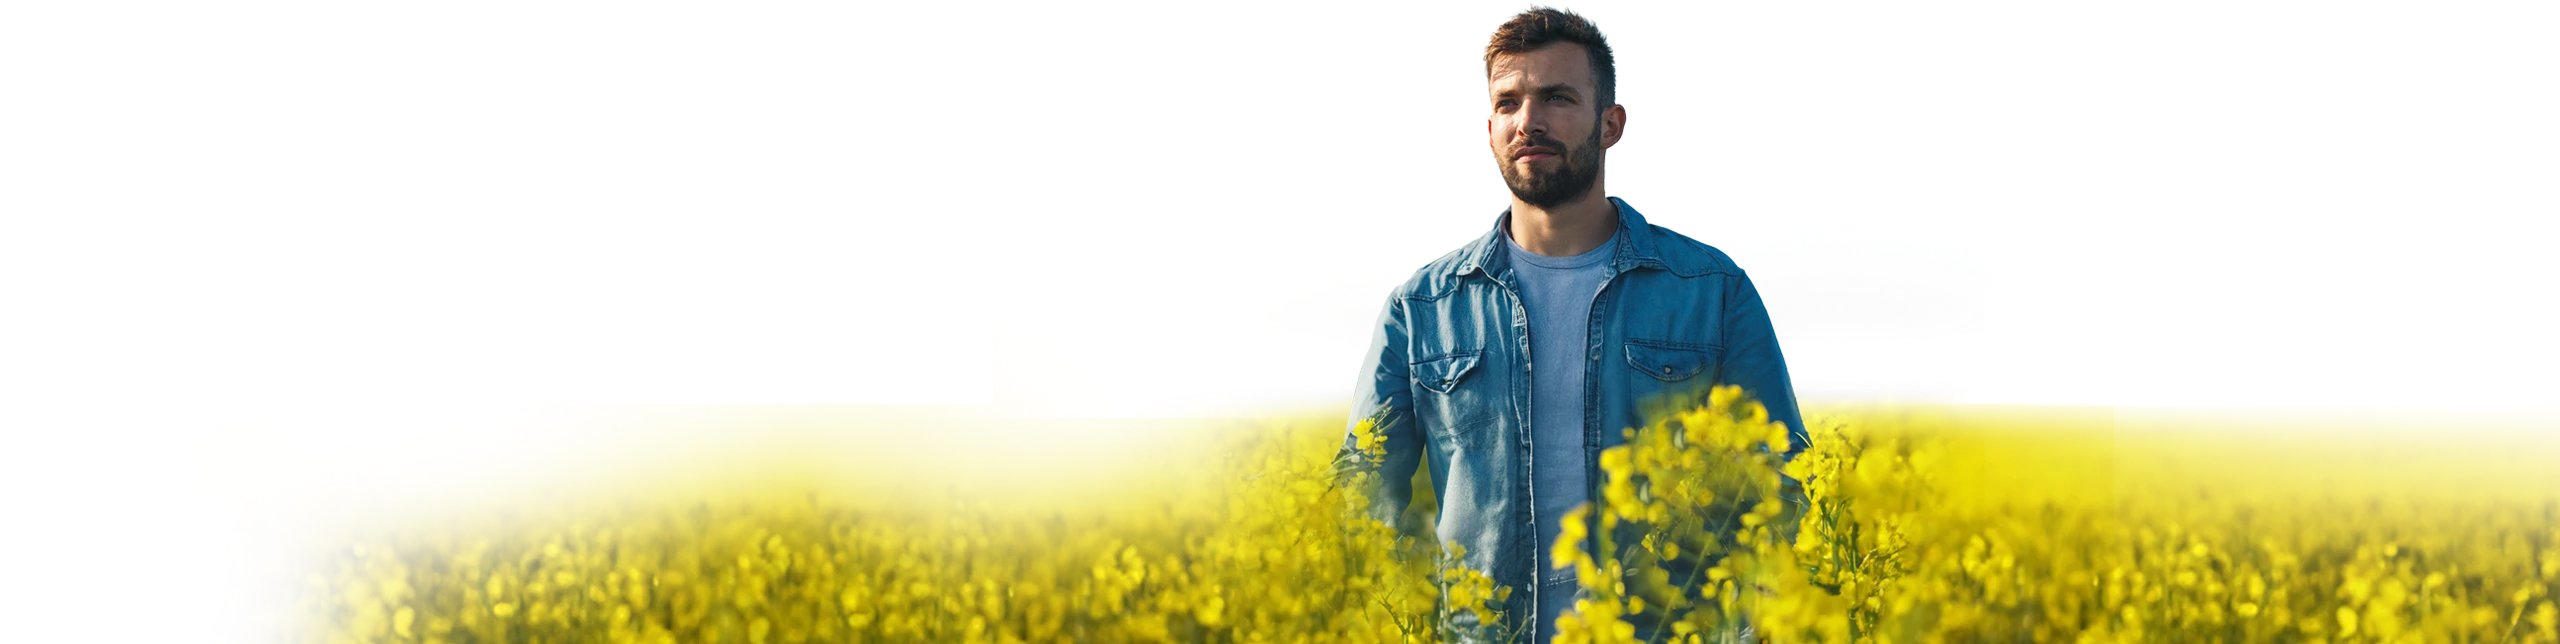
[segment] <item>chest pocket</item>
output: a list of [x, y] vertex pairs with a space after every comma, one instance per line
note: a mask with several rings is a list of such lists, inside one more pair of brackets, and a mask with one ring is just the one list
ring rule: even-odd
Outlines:
[[1713, 365], [1720, 350], [1709, 346], [1638, 339], [1630, 338], [1624, 346], [1626, 361], [1634, 370], [1664, 382], [1678, 382], [1687, 380], [1705, 371]]
[[1464, 352], [1410, 364], [1409, 374], [1417, 388], [1414, 404], [1415, 411], [1423, 417], [1426, 432], [1436, 438], [1472, 447], [1482, 427], [1494, 417], [1499, 398], [1486, 390], [1487, 378], [1477, 373], [1483, 355], [1477, 352]]

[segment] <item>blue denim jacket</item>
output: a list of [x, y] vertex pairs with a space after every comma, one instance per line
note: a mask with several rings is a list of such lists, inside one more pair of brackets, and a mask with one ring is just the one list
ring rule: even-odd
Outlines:
[[[1384, 412], [1383, 461], [1367, 463], [1351, 435], [1334, 461], [1338, 474], [1374, 469], [1379, 487], [1369, 490], [1369, 516], [1419, 537], [1418, 526], [1398, 525], [1412, 495], [1414, 469], [1427, 464], [1440, 511], [1431, 541], [1464, 545], [1462, 563], [1513, 589], [1505, 606], [1505, 629], [1534, 633], [1535, 591], [1536, 525], [1559, 517], [1538, 516], [1533, 493], [1528, 321], [1502, 241], [1507, 209], [1483, 237], [1422, 267], [1386, 298], [1355, 394], [1352, 423]], [[1770, 319], [1751, 281], [1722, 251], [1649, 223], [1624, 201], [1610, 197], [1621, 218], [1617, 246], [1590, 311], [1584, 398], [1584, 467], [1594, 499], [1602, 481], [1598, 454], [1624, 442], [1623, 429], [1640, 425], [1639, 404], [1654, 394], [1715, 384], [1738, 384], [1790, 428], [1790, 457], [1809, 445]], [[1451, 629], [1463, 641], [1476, 626], [1471, 613], [1457, 611]]]

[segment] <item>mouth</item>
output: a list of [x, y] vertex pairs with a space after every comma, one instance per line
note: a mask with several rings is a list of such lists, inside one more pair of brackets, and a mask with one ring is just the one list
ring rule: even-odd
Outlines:
[[1554, 150], [1542, 147], [1530, 147], [1515, 153], [1513, 160], [1523, 162], [1533, 162], [1558, 156]]

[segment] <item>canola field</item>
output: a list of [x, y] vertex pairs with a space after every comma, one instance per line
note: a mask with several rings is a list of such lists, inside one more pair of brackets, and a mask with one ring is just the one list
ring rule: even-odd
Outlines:
[[[1577, 610], [1558, 623], [1563, 642], [2560, 642], [2560, 477], [2549, 437], [2408, 426], [2387, 431], [2188, 425], [2132, 428], [2101, 411], [1809, 406], [1813, 448], [1785, 463], [1766, 449], [1784, 438], [1747, 397], [1725, 389], [1673, 408], [1603, 456], [1603, 485], [1553, 548], [1584, 582]], [[895, 449], [869, 454], [877, 469], [824, 459], [732, 458], [717, 477], [658, 476], [591, 493], [423, 520], [351, 537], [304, 576], [295, 642], [1422, 642], [1526, 638], [1500, 629], [1458, 633], [1450, 623], [1504, 624], [1508, 594], [1434, 545], [1357, 517], [1366, 474], [1333, 467], [1343, 450], [1374, 449], [1334, 417], [1312, 416], [1189, 433], [1086, 479], [1003, 477], [1010, 464], [976, 472], [943, 461], [893, 472]], [[1417, 493], [1415, 518], [1431, 516], [1428, 495]], [[915, 469], [954, 470], [948, 478], [916, 477]], [[1803, 483], [1791, 497], [1778, 472]]]

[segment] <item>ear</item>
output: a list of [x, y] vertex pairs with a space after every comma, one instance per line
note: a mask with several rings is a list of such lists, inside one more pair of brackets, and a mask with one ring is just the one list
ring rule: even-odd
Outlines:
[[1622, 138], [1626, 117], [1626, 113], [1622, 105], [1612, 105], [1602, 115], [1602, 141], [1604, 149], [1615, 145]]

